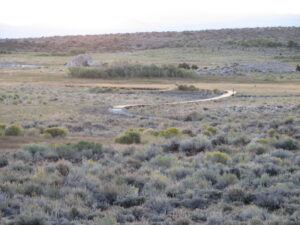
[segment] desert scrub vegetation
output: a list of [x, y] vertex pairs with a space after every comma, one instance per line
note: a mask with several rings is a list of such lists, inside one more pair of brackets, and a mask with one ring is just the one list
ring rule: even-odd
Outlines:
[[141, 143], [141, 135], [139, 130], [131, 128], [132, 129], [128, 129], [123, 132], [119, 136], [115, 138], [115, 142], [117, 143], [124, 144], [137, 144]]
[[156, 131], [153, 132], [153, 135], [159, 137], [171, 138], [172, 137], [181, 136], [182, 134], [181, 130], [177, 129], [179, 128], [174, 127], [170, 127], [170, 128], [163, 129]]
[[18, 136], [22, 134], [23, 130], [23, 129], [20, 125], [16, 124], [13, 124], [9, 126], [5, 129], [5, 135], [8, 136]]
[[[235, 145], [231, 140], [215, 142], [218, 135], [225, 137], [223, 133], [218, 132], [214, 135], [199, 135], [194, 137], [178, 136], [168, 139], [159, 139], [144, 145], [129, 146], [124, 149], [116, 149], [112, 146], [104, 146], [100, 143], [85, 141], [63, 144], [30, 144], [13, 153], [0, 154], [0, 207], [2, 224], [23, 224], [18, 221], [29, 221], [28, 224], [73, 224], [143, 224], [183, 224], [216, 224], [216, 221], [223, 221], [217, 224], [251, 224], [256, 218], [267, 224], [273, 221], [284, 221], [288, 224], [298, 224], [298, 189], [300, 182], [300, 175], [299, 171], [300, 157], [298, 150], [287, 148], [285, 143], [276, 147], [272, 141], [243, 144]], [[136, 137], [130, 133], [141, 134], [144, 129], [129, 129], [124, 132], [126, 143], [135, 143]], [[267, 146], [267, 151], [259, 151], [260, 145]], [[286, 139], [278, 139], [277, 143]], [[226, 211], [226, 217], [222, 216]]]
[[64, 137], [68, 134], [68, 130], [66, 128], [58, 127], [50, 127], [52, 128], [48, 128], [44, 130], [43, 135], [49, 135], [53, 138], [60, 137]]
[[178, 68], [188, 69], [189, 71], [189, 69], [196, 70], [199, 68], [196, 64], [193, 64], [191, 65], [187, 63], [180, 63], [179, 65], [178, 63]]
[[185, 70], [187, 69], [178, 68], [172, 65], [164, 65], [160, 66], [154, 65], [131, 64], [125, 63], [123, 64], [117, 64], [106, 67], [70, 67], [69, 72], [70, 76], [78, 78], [100, 78], [104, 79], [111, 78], [170, 78], [174, 77], [179, 78], [197, 78], [197, 73], [193, 71]]
[[280, 47], [284, 46], [284, 43], [267, 39], [250, 39], [248, 40], [239, 42], [240, 45], [246, 47]]
[[181, 84], [179, 85], [177, 85], [177, 89], [181, 91], [198, 91], [200, 90], [193, 85]]

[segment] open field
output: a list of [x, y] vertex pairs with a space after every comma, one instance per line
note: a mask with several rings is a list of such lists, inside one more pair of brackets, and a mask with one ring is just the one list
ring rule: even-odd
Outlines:
[[[23, 225], [60, 225], [169, 224], [184, 225], [195, 224], [218, 225], [224, 224], [253, 225], [298, 225], [300, 220], [300, 76], [299, 72], [285, 73], [255, 72], [239, 75], [202, 75], [186, 78], [171, 77], [165, 78], [130, 78], [98, 79], [76, 78], [70, 76], [66, 63], [74, 57], [69, 54], [69, 48], [62, 49], [63, 40], [71, 40], [71, 37], [56, 37], [46, 42], [42, 39], [31, 40], [1, 41], [0, 47], [12, 52], [0, 55], [0, 75], [0, 224]], [[298, 41], [299, 28], [284, 28], [291, 36], [270, 28], [256, 30], [250, 38], [263, 38], [272, 37], [269, 42], [263, 40], [247, 41], [247, 30], [229, 32], [225, 41], [220, 39], [228, 32], [221, 29], [218, 38], [209, 38], [217, 32], [183, 34], [179, 33], [146, 34], [121, 35], [116, 49], [106, 49], [113, 37], [103, 37], [103, 45], [92, 51], [88, 43], [83, 42], [93, 60], [100, 60], [106, 69], [119, 62], [161, 65], [169, 64], [175, 66], [183, 62], [203, 68], [233, 63], [252, 63], [275, 60], [283, 60], [292, 68], [299, 64], [299, 48], [288, 48], [284, 45], [291, 39]], [[206, 99], [219, 96], [227, 90], [233, 90], [237, 92], [234, 96], [211, 101], [169, 105], [165, 103]], [[113, 106], [141, 104], [146, 106], [131, 107], [122, 113], [112, 113]], [[176, 40], [178, 47], [166, 46], [163, 40]], [[244, 47], [252, 43], [257, 44], [265, 43], [278, 46]], [[66, 54], [54, 56], [53, 50]], [[124, 43], [133, 43], [125, 49]], [[141, 43], [135, 41], [142, 35]], [[197, 40], [203, 34], [206, 38]], [[85, 37], [77, 37], [81, 42]], [[98, 43], [96, 35], [93, 40]]]

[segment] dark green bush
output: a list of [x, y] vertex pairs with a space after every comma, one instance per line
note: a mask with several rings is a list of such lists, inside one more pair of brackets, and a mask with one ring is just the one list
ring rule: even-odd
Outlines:
[[57, 137], [65, 137], [67, 135], [68, 131], [67, 129], [59, 127], [53, 127], [45, 129], [45, 131], [43, 131], [47, 134], [48, 134], [52, 135], [50, 136], [54, 138]]
[[72, 77], [81, 78], [123, 78], [164, 78], [179, 77], [184, 78], [188, 77], [193, 78], [198, 76], [196, 72], [178, 68], [172, 65], [165, 65], [161, 66], [153, 65], [129, 64], [118, 64], [108, 67], [70, 67], [69, 72]]
[[299, 142], [292, 138], [286, 138], [275, 142], [274, 145], [275, 147], [279, 149], [292, 150], [298, 150], [300, 147]]
[[0, 168], [7, 166], [9, 163], [6, 157], [4, 156], [0, 156]]
[[69, 218], [72, 220], [79, 219], [80, 217], [80, 213], [77, 208], [74, 207], [70, 209], [69, 214]]
[[74, 148], [78, 151], [91, 150], [93, 154], [101, 154], [102, 152], [102, 145], [99, 143], [92, 142], [86, 141], [81, 141], [73, 145], [73, 149]]
[[64, 162], [59, 162], [56, 166], [56, 168], [60, 175], [65, 177], [68, 176], [69, 172], [70, 172], [70, 168], [68, 164]]
[[193, 85], [179, 84], [181, 85], [177, 85], [177, 89], [181, 91], [198, 91], [200, 90]]
[[291, 48], [295, 48], [299, 47], [299, 44], [296, 42], [292, 40], [289, 40], [287, 44], [287, 47]]
[[196, 70], [199, 68], [197, 65], [193, 64], [191, 67], [191, 69]]
[[178, 66], [178, 68], [189, 69], [191, 68], [189, 64], [187, 63], [180, 63]]
[[6, 136], [17, 136], [21, 135], [23, 130], [22, 127], [16, 124], [14, 124], [6, 128], [5, 133]]
[[29, 197], [41, 195], [43, 190], [42, 187], [37, 184], [31, 183], [27, 184], [24, 187], [24, 195], [27, 196], [31, 196]]
[[141, 136], [139, 132], [133, 129], [129, 129], [129, 130], [124, 131], [120, 136], [115, 139], [116, 144], [117, 143], [124, 144], [132, 144], [137, 143], [135, 144], [141, 143]]

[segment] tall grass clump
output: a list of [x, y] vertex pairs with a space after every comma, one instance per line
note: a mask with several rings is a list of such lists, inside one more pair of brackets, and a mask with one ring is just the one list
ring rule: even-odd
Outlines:
[[166, 65], [158, 66], [153, 64], [151, 65], [133, 64], [126, 63], [122, 64], [116, 64], [109, 67], [69, 67], [69, 73], [72, 77], [81, 78], [102, 78], [106, 79], [107, 78], [165, 78], [178, 77], [185, 78], [189, 77], [192, 78], [197, 76], [197, 72], [186, 70], [187, 69], [178, 68], [172, 65]]

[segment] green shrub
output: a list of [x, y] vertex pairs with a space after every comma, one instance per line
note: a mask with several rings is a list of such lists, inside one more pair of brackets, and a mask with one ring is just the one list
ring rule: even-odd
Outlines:
[[281, 149], [277, 149], [275, 150], [270, 154], [274, 157], [280, 158], [282, 159], [291, 158], [295, 155], [290, 151]]
[[3, 50], [1, 48], [0, 53], [1, 54], [11, 54], [12, 52], [11, 51]]
[[0, 136], [3, 136], [4, 132], [4, 131], [0, 129]]
[[43, 144], [28, 144], [30, 145], [26, 145], [22, 147], [23, 151], [28, 152], [34, 157], [36, 153], [39, 153], [40, 154], [46, 151], [47, 150], [49, 150], [49, 147]]
[[268, 142], [269, 141], [265, 138], [260, 138], [256, 140], [252, 143], [259, 144], [267, 144]]
[[291, 48], [295, 48], [299, 47], [299, 44], [297, 42], [290, 40], [289, 40], [287, 44], [287, 47]]
[[85, 54], [86, 52], [86, 50], [82, 48], [73, 48], [71, 49], [70, 49], [69, 53], [70, 55], [74, 55]]
[[179, 85], [177, 85], [177, 89], [181, 91], [198, 91], [200, 90], [193, 85], [181, 84]]
[[187, 115], [184, 119], [186, 121], [201, 121], [203, 119], [203, 115], [201, 113], [194, 111], [196, 112], [193, 112]]
[[243, 189], [239, 188], [231, 188], [227, 191], [226, 196], [227, 197], [229, 201], [233, 202], [238, 201], [243, 202], [245, 198], [246, 197], [245, 192]]
[[0, 156], [0, 168], [5, 167], [9, 164], [9, 163], [6, 157], [2, 156]]
[[193, 137], [195, 138], [186, 139], [180, 142], [178, 148], [179, 151], [184, 153], [187, 155], [193, 155], [207, 150], [211, 150], [212, 148], [212, 144], [210, 140], [209, 140], [205, 137]]
[[289, 117], [285, 119], [284, 123], [287, 124], [292, 124], [294, 122], [294, 118], [293, 117]]
[[166, 168], [172, 167], [171, 166], [174, 161], [174, 158], [170, 156], [157, 155], [154, 159], [155, 164], [158, 166]]
[[299, 143], [294, 139], [292, 138], [286, 138], [281, 140], [280, 140], [274, 143], [274, 145], [276, 148], [288, 150], [298, 150], [300, 147]]
[[102, 152], [102, 145], [99, 143], [92, 142], [86, 141], [81, 141], [75, 144], [73, 144], [73, 149], [74, 147], [77, 151], [82, 152], [80, 151], [85, 151], [89, 150], [94, 154], [101, 154]]
[[238, 180], [235, 174], [224, 174], [224, 175], [218, 178], [218, 183], [217, 181], [216, 188], [219, 189], [223, 189], [229, 186], [230, 185], [231, 185], [235, 184]]
[[191, 69], [196, 70], [199, 68], [197, 65], [193, 64], [191, 67]]
[[258, 155], [266, 153], [268, 150], [268, 146], [262, 144], [256, 143], [252, 143], [247, 146], [247, 150], [250, 152], [252, 152]]
[[51, 137], [55, 138], [56, 137], [65, 137], [67, 135], [68, 131], [67, 129], [59, 127], [53, 127], [45, 129], [45, 131], [44, 132], [51, 135]]
[[4, 123], [0, 123], [0, 130], [5, 130], [6, 126], [6, 124]]
[[53, 56], [68, 56], [69, 54], [68, 53], [55, 50], [51, 51], [50, 55]]
[[209, 126], [203, 131], [203, 135], [204, 134], [208, 136], [210, 136], [216, 134], [218, 130], [218, 128], [210, 126]]
[[276, 131], [275, 129], [270, 129], [268, 132], [269, 137], [275, 137]]
[[179, 136], [183, 135], [182, 134], [182, 133], [178, 128], [174, 127], [169, 127], [171, 128], [164, 129], [154, 132], [154, 136], [161, 136], [169, 138]]
[[135, 144], [141, 143], [141, 136], [139, 132], [137, 130], [133, 129], [129, 129], [125, 131], [120, 135], [120, 136], [115, 139], [116, 144], [117, 143], [124, 144], [132, 144], [137, 143]]
[[72, 77], [81, 78], [110, 78], [108, 79], [115, 78], [170, 78], [174, 77], [187, 78], [185, 77], [193, 78], [197, 77], [197, 73], [194, 71], [190, 71], [183, 69], [177, 68], [172, 65], [164, 65], [162, 66], [152, 65], [130, 64], [126, 63], [124, 64], [119, 64], [113, 65], [109, 67], [70, 67], [69, 72]]
[[14, 124], [6, 128], [5, 133], [6, 136], [17, 136], [21, 135], [23, 130], [22, 127], [16, 124]]
[[70, 172], [70, 168], [67, 162], [66, 161], [63, 161], [59, 162], [56, 166], [56, 168], [60, 175], [64, 177], [68, 176], [69, 172]]
[[24, 186], [23, 194], [26, 196], [30, 196], [31, 197], [41, 195], [43, 191], [43, 188], [39, 185], [34, 183], [30, 183], [25, 185]]
[[187, 63], [180, 63], [178, 66], [178, 68], [187, 69], [189, 70], [191, 68], [189, 64]]
[[205, 155], [205, 159], [216, 163], [228, 164], [232, 161], [231, 157], [227, 154], [222, 152], [217, 151], [215, 152], [206, 152]]

